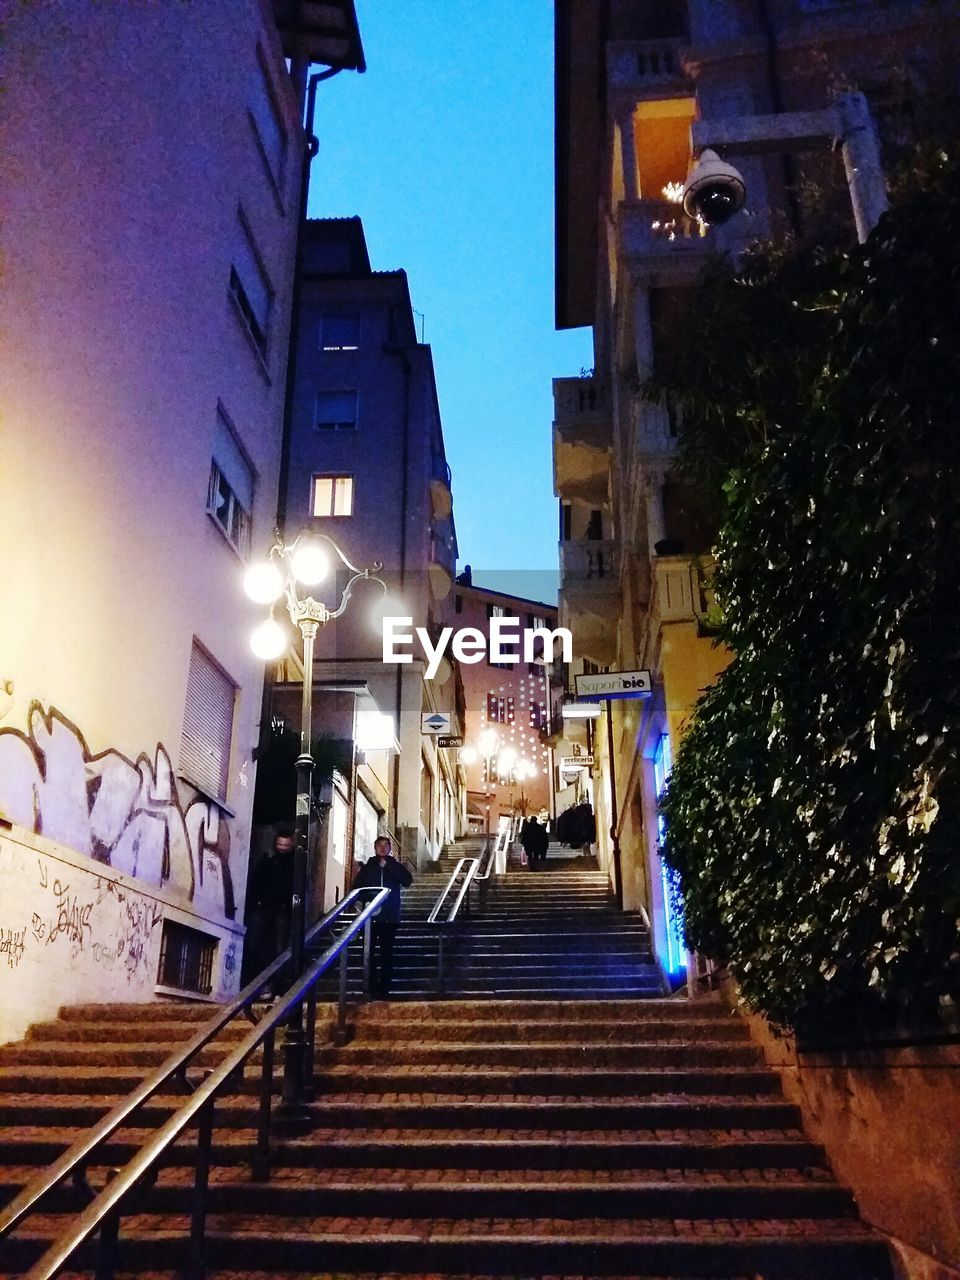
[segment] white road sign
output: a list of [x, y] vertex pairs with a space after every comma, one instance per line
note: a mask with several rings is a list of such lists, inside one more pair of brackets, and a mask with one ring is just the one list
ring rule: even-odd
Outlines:
[[431, 735], [452, 733], [452, 713], [422, 713], [422, 733]]
[[649, 670], [617, 671], [575, 676], [577, 698], [589, 698], [595, 700], [608, 700], [632, 698], [645, 698], [651, 696], [651, 679]]

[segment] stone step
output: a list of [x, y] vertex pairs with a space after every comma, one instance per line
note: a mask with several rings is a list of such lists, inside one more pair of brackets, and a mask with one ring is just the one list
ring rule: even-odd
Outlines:
[[[246, 1214], [214, 1213], [207, 1219], [206, 1256], [213, 1267], [296, 1270], [314, 1275], [320, 1268], [355, 1273], [359, 1269], [395, 1274], [427, 1269], [432, 1274], [480, 1270], [503, 1276], [625, 1273], [634, 1276], [690, 1274], [706, 1277], [744, 1273], [789, 1280], [878, 1280], [891, 1274], [884, 1243], [852, 1219], [796, 1219], [770, 1222], [749, 1218], [688, 1221], [669, 1218], [448, 1218], [443, 1219], [349, 1218], [311, 1213], [279, 1220]], [[117, 1252], [123, 1269], [176, 1267], [186, 1263], [189, 1217], [167, 1214], [156, 1227], [146, 1215], [136, 1217], [121, 1236]], [[3, 1266], [23, 1270], [52, 1239], [60, 1220], [56, 1215], [38, 1215], [24, 1232], [7, 1243]], [[92, 1245], [79, 1255], [80, 1264], [92, 1262]]]
[[646, 1043], [598, 1044], [587, 1046], [545, 1042], [529, 1045], [491, 1041], [485, 1044], [410, 1043], [394, 1050], [390, 1045], [355, 1042], [342, 1048], [318, 1046], [316, 1052], [317, 1069], [321, 1073], [330, 1064], [347, 1064], [380, 1067], [401, 1062], [407, 1067], [452, 1065], [500, 1068], [528, 1067], [547, 1068], [576, 1068], [589, 1064], [593, 1068], [653, 1068], [758, 1066], [763, 1062], [759, 1049], [752, 1044], [678, 1044], [665, 1046]]
[[[141, 1024], [150, 1021], [171, 1021], [181, 1023], [201, 1023], [211, 1019], [219, 1010], [218, 1004], [202, 1001], [174, 1001], [157, 999], [140, 1003], [85, 1003], [61, 1007], [58, 1016], [63, 1022], [110, 1021], [128, 1021], [132, 1019]], [[197, 1028], [191, 1027], [189, 1034], [194, 1034]]]
[[[583, 1176], [562, 1181], [540, 1170], [521, 1179], [513, 1175], [493, 1177], [490, 1171], [460, 1170], [459, 1177], [388, 1169], [341, 1169], [337, 1171], [294, 1168], [272, 1172], [270, 1182], [256, 1182], [236, 1173], [211, 1183], [208, 1203], [210, 1213], [251, 1213], [260, 1216], [309, 1216], [321, 1205], [325, 1215], [364, 1218], [372, 1213], [379, 1218], [453, 1218], [504, 1217], [570, 1219], [580, 1218], [673, 1217], [689, 1219], [736, 1217], [763, 1220], [793, 1217], [812, 1219], [851, 1217], [854, 1205], [849, 1193], [828, 1182], [796, 1177], [762, 1180], [733, 1179], [729, 1173], [663, 1178], [654, 1172], [623, 1174], [600, 1182]], [[184, 1169], [176, 1179], [165, 1179], [137, 1202], [137, 1214], [188, 1213], [193, 1187]], [[56, 1208], [62, 1213], [76, 1209], [76, 1196], [66, 1187]]]
[[[504, 999], [480, 1004], [471, 1000], [448, 999], [405, 1004], [401, 1008], [380, 1002], [361, 1006], [351, 1011], [351, 1017], [361, 1029], [370, 1023], [405, 1023], [421, 1018], [433, 1024], [446, 1021], [480, 1021], [494, 1026], [506, 1021], [515, 1020], [525, 1024], [541, 1020], [571, 1024], [598, 1020], [628, 1022], [639, 1026], [648, 1021], [667, 1020], [698, 1025], [705, 1023], [725, 1024], [739, 1021], [714, 993], [695, 1001], [666, 997], [649, 1000], [530, 1000]], [[333, 1006], [326, 1006], [325, 1010], [335, 1014]]]
[[706, 1042], [749, 1043], [749, 1031], [742, 1021], [689, 1023], [667, 1020], [655, 1021], [651, 1019], [635, 1024], [598, 1018], [574, 1023], [548, 1020], [524, 1021], [518, 1018], [510, 1022], [499, 1021], [494, 1029], [484, 1021], [446, 1019], [442, 1024], [432, 1019], [411, 1019], [379, 1022], [368, 1020], [363, 1023], [363, 1036], [366, 1043], [389, 1041], [404, 1043], [413, 1040], [452, 1040], [458, 1043], [488, 1042], [494, 1033], [500, 1043], [578, 1042], [585, 1045], [629, 1043], [670, 1044], [701, 1044]]
[[[363, 1115], [355, 1109], [356, 1125], [316, 1126], [310, 1139], [276, 1143], [276, 1159], [280, 1165], [310, 1168], [388, 1166], [395, 1169], [542, 1170], [547, 1173], [650, 1169], [705, 1170], [725, 1169], [762, 1170], [772, 1167], [798, 1169], [824, 1168], [823, 1151], [793, 1129], [774, 1127], [754, 1130], [726, 1130], [713, 1124], [693, 1133], [679, 1127], [615, 1131], [570, 1129], [547, 1132], [464, 1128], [461, 1134], [413, 1129], [408, 1137], [401, 1137], [393, 1123], [383, 1127], [367, 1127]], [[86, 1130], [75, 1128], [45, 1131], [27, 1128], [5, 1132], [5, 1163], [17, 1168], [50, 1163]], [[251, 1161], [256, 1151], [255, 1130], [215, 1130], [212, 1156], [216, 1165], [228, 1168]], [[153, 1130], [130, 1128], [106, 1142], [98, 1157], [108, 1166], [127, 1162]], [[168, 1165], [191, 1168], [195, 1165], [195, 1148], [189, 1136], [170, 1149], [165, 1160]], [[345, 1123], [350, 1118], [345, 1108], [337, 1118]]]
[[[617, 1097], [626, 1094], [637, 1097], [649, 1097], [653, 1094], [678, 1093], [705, 1096], [739, 1096], [780, 1092], [780, 1079], [770, 1071], [741, 1068], [692, 1068], [684, 1070], [651, 1070], [615, 1068], [571, 1071], [567, 1069], [464, 1067], [432, 1064], [429, 1070], [430, 1088], [467, 1094], [514, 1093], [519, 1097]], [[333, 1064], [314, 1079], [317, 1098], [327, 1093], [364, 1092], [371, 1075], [369, 1065], [347, 1066]], [[376, 1080], [383, 1091], [402, 1093], [420, 1093], [425, 1084], [424, 1069], [386, 1065], [376, 1067]]]
[[[174, 1046], [166, 1044], [146, 1044], [81, 1041], [29, 1040], [0, 1047], [0, 1066], [60, 1065], [107, 1064], [130, 1066], [155, 1067], [164, 1062]], [[192, 1067], [197, 1068], [216, 1065], [229, 1049], [229, 1045], [211, 1044], [199, 1052], [192, 1061]]]
[[[564, 1129], [754, 1129], [787, 1128], [798, 1123], [795, 1108], [776, 1097], [656, 1096], [617, 1099], [566, 1097], [558, 1098], [518, 1097], [512, 1093], [492, 1094], [479, 1103], [457, 1094], [417, 1093], [415, 1097], [386, 1102], [377, 1094], [325, 1094], [321, 1119], [327, 1126], [402, 1126], [415, 1129], [453, 1129], [481, 1121], [489, 1127], [548, 1130], [552, 1125]], [[60, 1094], [13, 1093], [0, 1098], [0, 1123], [7, 1129], [62, 1129], [94, 1124], [120, 1099], [80, 1093]], [[251, 1091], [226, 1098], [215, 1107], [218, 1125], [242, 1128], [256, 1123], [257, 1094]], [[161, 1124], [180, 1104], [183, 1097], [160, 1094], [137, 1110], [137, 1126]], [[0, 1134], [0, 1147], [9, 1133]]]

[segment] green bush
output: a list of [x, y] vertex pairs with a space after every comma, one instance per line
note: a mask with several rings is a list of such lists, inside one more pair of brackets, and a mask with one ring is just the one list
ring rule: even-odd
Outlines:
[[736, 322], [720, 334], [728, 364], [687, 394], [686, 452], [705, 486], [723, 484], [724, 512], [719, 540], [717, 589], [724, 608], [723, 641], [734, 651], [734, 661], [699, 702], [677, 758], [665, 803], [667, 860], [681, 875], [689, 944], [731, 966], [746, 1001], [778, 1024], [806, 1034], [934, 1016], [944, 998], [960, 996], [960, 414], [960, 177], [946, 166], [883, 219], [866, 246], [827, 260], [804, 254], [759, 257], [740, 281], [714, 280], [715, 302], [698, 339], [705, 344], [730, 313]]

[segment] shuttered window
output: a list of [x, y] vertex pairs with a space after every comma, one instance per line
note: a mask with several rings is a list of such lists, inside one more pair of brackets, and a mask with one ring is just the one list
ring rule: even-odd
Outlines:
[[226, 802], [236, 686], [200, 645], [194, 640], [188, 677], [180, 761], [180, 774], [211, 799]]
[[234, 245], [234, 255], [230, 275], [230, 288], [258, 350], [265, 356], [267, 351], [269, 325], [273, 294], [272, 286], [261, 264], [261, 258], [245, 218], [241, 212], [238, 221]]

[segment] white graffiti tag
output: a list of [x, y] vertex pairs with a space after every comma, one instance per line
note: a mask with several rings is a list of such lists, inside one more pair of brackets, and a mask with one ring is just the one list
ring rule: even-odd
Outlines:
[[0, 816], [91, 856], [121, 872], [154, 885], [162, 885], [206, 908], [233, 918], [235, 911], [229, 861], [230, 840], [227, 822], [218, 807], [200, 796], [182, 807], [170, 759], [162, 744], [157, 746], [153, 763], [144, 755], [134, 764], [114, 750], [92, 756], [80, 731], [55, 710], [32, 705], [29, 718], [29, 737], [10, 729], [0, 730]]

